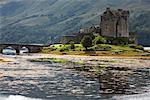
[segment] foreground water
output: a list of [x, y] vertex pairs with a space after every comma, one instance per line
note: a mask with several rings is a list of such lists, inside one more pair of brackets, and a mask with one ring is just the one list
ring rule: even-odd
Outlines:
[[[148, 100], [150, 97], [149, 92], [150, 94], [150, 77], [149, 73], [150, 69], [146, 68], [146, 69], [133, 70], [135, 72], [128, 76], [128, 75], [121, 76], [122, 78], [119, 77], [117, 81], [113, 76], [117, 73], [113, 73], [116, 71], [109, 71], [105, 75], [106, 77], [102, 76], [100, 79], [89, 77], [87, 78], [82, 75], [78, 72], [67, 68], [69, 66], [68, 65], [57, 63], [30, 62], [28, 59], [34, 58], [38, 58], [39, 57], [35, 55], [15, 56], [4, 56], [3, 54], [3, 57], [11, 58], [14, 62], [5, 63], [1, 63], [0, 66], [0, 100], [91, 100], [108, 99], [112, 100], [116, 99], [120, 100], [124, 99], [125, 100], [134, 100], [132, 99], [139, 100]], [[126, 96], [127, 93], [132, 94], [138, 93], [140, 94], [130, 96]], [[108, 91], [108, 94], [104, 94], [103, 91]], [[109, 91], [114, 91], [112, 92], [109, 95]], [[121, 92], [119, 95], [120, 90]], [[33, 99], [36, 98], [38, 99]]]
[[144, 47], [144, 50], [150, 50], [150, 47]]

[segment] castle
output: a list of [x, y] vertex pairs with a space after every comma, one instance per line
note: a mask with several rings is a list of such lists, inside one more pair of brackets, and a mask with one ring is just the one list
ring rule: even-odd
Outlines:
[[100, 26], [101, 32], [100, 34], [105, 37], [115, 37], [113, 38], [120, 37], [128, 37], [129, 39], [129, 11], [127, 11], [120, 9], [116, 10], [112, 10], [109, 8], [108, 7], [101, 17], [101, 21]]
[[136, 34], [132, 32], [129, 32], [129, 15], [130, 15], [129, 11], [121, 9], [113, 10], [109, 8], [106, 8], [106, 10], [101, 16], [101, 20], [100, 25], [92, 26], [89, 28], [80, 29], [79, 33], [73, 35], [71, 39], [70, 35], [68, 39], [67, 37], [69, 36], [64, 36], [61, 43], [69, 43], [70, 40], [71, 42], [71, 40], [75, 42], [75, 43], [79, 43], [81, 38], [79, 39], [76, 38], [81, 37], [85, 34], [83, 33], [99, 33], [101, 36], [111, 38], [116, 38], [120, 37], [127, 38], [135, 43], [137, 42]]

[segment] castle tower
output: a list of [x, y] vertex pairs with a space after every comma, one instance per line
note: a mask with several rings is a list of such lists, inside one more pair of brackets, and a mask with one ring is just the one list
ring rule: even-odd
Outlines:
[[101, 21], [100, 25], [101, 29], [101, 35], [107, 37], [129, 37], [129, 11], [126, 11], [122, 9], [114, 10], [112, 10], [109, 8], [108, 7], [101, 17]]

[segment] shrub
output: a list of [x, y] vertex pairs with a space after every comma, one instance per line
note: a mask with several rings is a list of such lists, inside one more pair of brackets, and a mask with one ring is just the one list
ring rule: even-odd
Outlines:
[[129, 44], [129, 47], [132, 48], [136, 48], [136, 45], [134, 44]]
[[143, 46], [138, 45], [140, 46], [133, 44], [129, 44], [129, 47], [132, 48], [142, 50], [144, 50]]
[[53, 51], [57, 50], [57, 48], [51, 48], [48, 50]]
[[112, 47], [108, 45], [96, 45], [92, 47], [93, 50], [100, 51], [111, 51], [112, 49]]
[[104, 46], [104, 51], [111, 51], [112, 49], [112, 47], [110, 46]]
[[66, 51], [63, 49], [58, 50], [61, 52]]
[[70, 44], [70, 48], [74, 50], [75, 49], [75, 45], [73, 41], [71, 41]]
[[82, 40], [81, 41], [82, 46], [87, 50], [87, 48], [92, 46], [92, 38], [89, 36], [84, 36]]
[[60, 52], [67, 51], [71, 50], [70, 49], [70, 45], [66, 45], [64, 46], [63, 46], [60, 48], [59, 49]]
[[94, 44], [102, 44], [106, 43], [106, 39], [103, 37], [99, 35], [97, 35], [93, 41]]
[[67, 48], [62, 48], [58, 51], [62, 52], [65, 51], [69, 51], [69, 49]]
[[125, 51], [122, 50], [113, 50], [113, 54], [121, 54]]
[[112, 41], [113, 44], [118, 45], [127, 45], [129, 43], [129, 39], [125, 37], [116, 37], [118, 38], [114, 38]]
[[117, 45], [126, 45], [131, 42], [130, 41], [128, 38], [124, 37], [118, 37], [116, 38], [109, 38], [105, 39], [107, 40], [107, 43]]

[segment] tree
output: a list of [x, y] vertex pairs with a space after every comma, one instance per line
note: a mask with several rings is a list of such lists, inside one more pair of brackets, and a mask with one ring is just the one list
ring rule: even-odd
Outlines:
[[106, 43], [106, 39], [103, 37], [99, 35], [96, 35], [95, 39], [93, 41], [94, 44], [102, 44]]
[[73, 41], [70, 42], [71, 49], [75, 49], [75, 45]]
[[119, 45], [127, 45], [129, 43], [129, 39], [125, 37], [116, 37], [118, 38], [114, 38], [112, 42], [114, 43], [112, 44]]
[[84, 36], [82, 40], [81, 41], [82, 46], [85, 47], [86, 51], [87, 49], [87, 48], [92, 46], [92, 38], [89, 36]]

